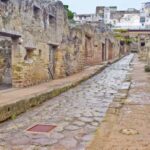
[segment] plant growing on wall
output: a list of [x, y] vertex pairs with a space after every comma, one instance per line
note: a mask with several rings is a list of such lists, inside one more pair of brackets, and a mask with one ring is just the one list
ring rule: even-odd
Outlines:
[[69, 6], [68, 5], [64, 5], [64, 7], [67, 12], [68, 18], [69, 20], [73, 20], [74, 16], [74, 14], [70, 9], [69, 11]]

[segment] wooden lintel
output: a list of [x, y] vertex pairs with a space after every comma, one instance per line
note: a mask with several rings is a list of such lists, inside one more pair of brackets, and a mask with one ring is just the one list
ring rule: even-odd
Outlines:
[[13, 31], [8, 32], [10, 31], [0, 31], [0, 36], [8, 37], [15, 38], [20, 38], [21, 36], [21, 34], [16, 33]]

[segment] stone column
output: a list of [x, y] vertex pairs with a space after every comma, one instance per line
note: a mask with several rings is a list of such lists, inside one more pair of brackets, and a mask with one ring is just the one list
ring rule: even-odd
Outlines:
[[140, 35], [138, 35], [138, 51], [140, 55], [141, 53], [141, 44]]
[[20, 53], [21, 51], [20, 39], [18, 38], [12, 38], [12, 55], [11, 53], [12, 57], [11, 55], [12, 65], [12, 86], [15, 87], [22, 87], [22, 74], [21, 74], [22, 72], [21, 67], [19, 65], [21, 61], [22, 58]]
[[19, 43], [18, 45], [19, 41], [19, 38], [12, 38], [12, 65], [16, 63], [17, 60], [18, 62], [17, 58], [19, 57], [17, 57], [19, 54]]
[[108, 39], [106, 37], [105, 42], [105, 61], [108, 61], [108, 54], [109, 50], [108, 45]]
[[147, 47], [147, 65], [150, 66], [150, 47]]
[[150, 72], [150, 41], [149, 39], [147, 43], [146, 44], [146, 48], [147, 52], [146, 56], [147, 54], [147, 65], [145, 66], [145, 70], [146, 72]]

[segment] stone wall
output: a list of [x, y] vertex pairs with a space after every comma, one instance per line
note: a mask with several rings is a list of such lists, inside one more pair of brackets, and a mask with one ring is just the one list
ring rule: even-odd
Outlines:
[[12, 84], [16, 87], [24, 87], [39, 83], [51, 79], [48, 69], [50, 60], [50, 44], [55, 46], [61, 43], [63, 37], [65, 25], [67, 23], [66, 14], [62, 2], [58, 1], [59, 2], [52, 2], [48, 0], [43, 1], [37, 0], [10, 0], [5, 2], [0, 1], [0, 9], [1, 7], [0, 16], [0, 31], [7, 33], [18, 33], [22, 36], [13, 43], [16, 44], [14, 49], [12, 63], [13, 72], [12, 76], [13, 80]]

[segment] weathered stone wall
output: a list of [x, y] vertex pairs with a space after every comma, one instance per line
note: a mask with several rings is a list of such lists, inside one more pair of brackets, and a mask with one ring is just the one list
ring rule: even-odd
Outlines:
[[108, 60], [112, 60], [118, 58], [119, 57], [120, 49], [120, 42], [114, 38], [113, 34], [111, 33], [107, 33], [108, 41]]
[[137, 38], [138, 40], [136, 44], [137, 44], [137, 52], [139, 52], [139, 59], [143, 61], [146, 61], [147, 63], [148, 57], [148, 49], [147, 45], [149, 41], [150, 37], [150, 36], [145, 34], [145, 35], [140, 34], [142, 35], [139, 34]]
[[69, 33], [66, 37], [62, 44], [60, 45], [58, 50], [56, 52], [56, 65], [55, 74], [56, 78], [61, 77], [67, 76], [78, 72], [80, 71], [86, 66], [92, 65], [99, 64], [102, 62], [101, 55], [101, 49], [102, 43], [101, 45], [100, 35], [95, 32], [95, 28], [89, 25], [83, 24], [85, 25], [78, 25], [71, 27], [70, 28]]
[[105, 56], [105, 60], [111, 60], [116, 58], [119, 57], [120, 49], [119, 41], [114, 38], [112, 34], [113, 33], [107, 32], [109, 33], [103, 33], [99, 32], [96, 28], [88, 24], [83, 24], [81, 25], [76, 25], [72, 27], [70, 27], [68, 34], [65, 35], [63, 43], [60, 45], [55, 54], [56, 59], [55, 70], [55, 77], [58, 78], [67, 76], [75, 73], [78, 72], [84, 68], [84, 67], [93, 65], [97, 65], [102, 63], [102, 50], [104, 45]]
[[99, 34], [96, 30], [96, 28], [88, 25], [87, 24], [84, 28], [84, 35], [85, 41], [82, 42], [84, 42], [85, 56], [85, 65], [93, 65], [100, 64], [101, 62], [101, 36], [102, 36], [100, 32]]
[[65, 11], [63, 5], [60, 1], [56, 2], [35, 0], [10, 0], [2, 3], [0, 0], [0, 9], [1, 7], [0, 16], [0, 31], [3, 31], [7, 33], [17, 33], [21, 34], [21, 39], [16, 41], [16, 46], [15, 50], [12, 55], [13, 55], [12, 65], [13, 71], [12, 77], [13, 79], [13, 84], [16, 86], [22, 87], [31, 85], [48, 80], [50, 75], [48, 71], [50, 55], [49, 53], [50, 49], [50, 45], [56, 45], [61, 43], [65, 26], [66, 20]]
[[76, 73], [82, 70], [84, 66], [84, 56], [83, 41], [83, 32], [82, 28], [78, 27], [70, 27], [69, 33], [65, 35], [63, 40], [61, 44], [57, 50], [56, 51], [55, 56], [56, 60], [55, 69], [55, 76], [56, 78], [61, 77], [68, 76], [72, 74]]
[[113, 60], [115, 57], [115, 59], [119, 57], [120, 55], [120, 42], [117, 40], [115, 40], [113, 46]]

